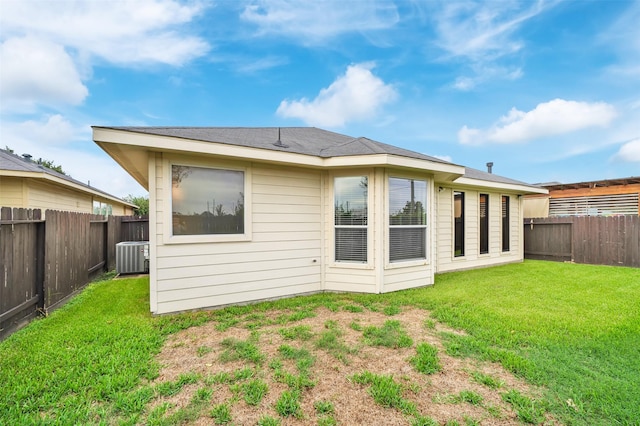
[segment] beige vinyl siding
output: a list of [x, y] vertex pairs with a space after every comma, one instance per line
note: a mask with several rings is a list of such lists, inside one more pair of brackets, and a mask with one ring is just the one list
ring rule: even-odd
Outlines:
[[[250, 241], [237, 241], [205, 243], [162, 244], [164, 225], [160, 224], [157, 229], [156, 289], [157, 313], [194, 309], [321, 291], [321, 172], [294, 168], [271, 167], [252, 163], [247, 172], [251, 174], [251, 208], [246, 209], [253, 224]], [[162, 209], [171, 205], [165, 197], [170, 191], [157, 189], [157, 194], [165, 194], [156, 199], [156, 214], [158, 218], [165, 217]], [[161, 169], [156, 168], [156, 185], [170, 184], [161, 174], [167, 172], [166, 165]]]
[[28, 196], [28, 202], [29, 208], [47, 209], [88, 213], [93, 213], [92, 195], [86, 194], [58, 187], [50, 184], [42, 183], [32, 179], [28, 183], [29, 187]]
[[28, 207], [27, 200], [27, 189], [23, 179], [17, 178], [0, 176], [0, 206], [24, 208]]
[[[461, 186], [443, 187], [443, 191], [436, 191], [438, 216], [436, 233], [437, 261], [436, 272], [442, 272], [467, 269], [521, 261], [523, 260], [522, 249], [522, 199], [518, 198], [517, 194], [497, 192], [492, 189], [485, 189], [469, 188]], [[454, 257], [453, 250], [454, 233], [453, 210], [453, 191], [460, 191], [465, 193], [465, 256]], [[479, 197], [480, 193], [489, 195], [489, 253], [479, 254]], [[510, 195], [510, 251], [502, 253], [501, 204], [501, 195]]]
[[384, 281], [383, 292], [389, 292], [424, 286], [430, 285], [434, 283], [434, 277], [430, 265], [417, 265], [415, 266], [406, 266], [386, 269], [384, 275]]

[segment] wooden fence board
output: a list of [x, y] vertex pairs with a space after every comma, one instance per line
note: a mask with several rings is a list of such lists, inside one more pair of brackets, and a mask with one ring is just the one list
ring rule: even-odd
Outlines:
[[37, 311], [45, 313], [59, 306], [84, 287], [92, 277], [104, 271], [116, 269], [116, 244], [122, 241], [147, 241], [149, 229], [148, 219], [136, 217], [107, 217], [88, 214], [47, 210], [43, 221], [40, 210], [1, 207], [0, 215], [0, 340], [37, 315]]
[[558, 217], [525, 219], [524, 229], [525, 239], [525, 257], [533, 259], [568, 260], [578, 263], [597, 264], [620, 266], [640, 267], [640, 216], [627, 215], [623, 216], [590, 216]]
[[42, 293], [42, 277], [41, 272], [42, 256], [38, 244], [41, 239], [43, 225], [39, 210], [1, 208], [0, 217], [0, 340], [27, 321], [35, 317], [37, 308], [41, 305]]

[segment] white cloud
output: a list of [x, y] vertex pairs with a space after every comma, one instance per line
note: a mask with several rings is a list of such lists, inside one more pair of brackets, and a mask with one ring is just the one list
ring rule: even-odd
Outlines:
[[142, 0], [128, 0], [112, 2], [71, 0], [62, 2], [54, 1], [3, 1], [0, 19], [1, 58], [3, 70], [0, 82], [0, 96], [11, 101], [19, 100], [23, 107], [29, 107], [39, 104], [50, 106], [65, 104], [77, 105], [87, 97], [88, 91], [83, 81], [90, 77], [92, 65], [100, 60], [123, 66], [159, 63], [178, 66], [207, 53], [209, 49], [208, 43], [197, 37], [181, 33], [182, 25], [190, 21], [204, 9], [197, 3], [184, 5], [176, 1]]
[[0, 61], [2, 68], [0, 75], [0, 95], [3, 100], [2, 109], [15, 109], [30, 108], [37, 103], [42, 103], [47, 105], [72, 104], [79, 104], [87, 97], [88, 91], [83, 83], [71, 57], [67, 53], [61, 45], [32, 37], [11, 38], [0, 45]]
[[531, 140], [549, 136], [564, 134], [591, 127], [607, 127], [617, 115], [616, 109], [612, 105], [601, 102], [590, 103], [555, 99], [548, 102], [539, 104], [531, 111], [525, 112], [512, 108], [507, 115], [502, 117], [493, 126], [486, 130], [469, 128], [465, 125], [458, 131], [458, 138], [461, 144], [474, 144], [493, 143], [506, 144]]
[[546, 10], [550, 5], [542, 1], [518, 3], [512, 1], [490, 2], [456, 2], [446, 1], [438, 3], [441, 7], [433, 12], [437, 39], [434, 43], [452, 57], [463, 57], [476, 61], [483, 61], [490, 60], [519, 51], [523, 46], [523, 42], [514, 38], [514, 32], [525, 22]]
[[276, 111], [279, 116], [290, 118], [298, 118], [310, 125], [316, 126], [339, 127], [350, 121], [369, 119], [376, 115], [382, 106], [396, 99], [397, 94], [393, 86], [386, 84], [371, 72], [373, 64], [355, 64], [348, 67], [346, 73], [338, 78], [327, 88], [322, 89], [316, 98], [310, 101], [305, 98], [298, 100], [283, 100]]
[[557, 3], [556, 1], [546, 2], [541, 0], [536, 2], [522, 2], [506, 1], [494, 2], [472, 1], [452, 1], [430, 2], [431, 16], [435, 25], [435, 45], [445, 52], [443, 60], [462, 59], [471, 67], [472, 75], [458, 77], [452, 85], [453, 88], [464, 91], [471, 90], [479, 84], [491, 79], [516, 79], [522, 76], [520, 67], [491, 66], [487, 65], [521, 51], [525, 46], [524, 42], [517, 38], [516, 33], [528, 20], [544, 12]]
[[[449, 155], [431, 155], [432, 157], [437, 158], [444, 161], [451, 162], [452, 162], [452, 157]], [[425, 154], [428, 155], [430, 154]]]
[[621, 13], [619, 17], [612, 25], [599, 35], [599, 39], [603, 42], [607, 44], [612, 51], [617, 54], [618, 60], [615, 64], [608, 67], [609, 71], [614, 74], [614, 78], [622, 76], [623, 77], [640, 78], [640, 27], [637, 22], [640, 22], [640, 2], [628, 2], [628, 7]]
[[42, 145], [48, 146], [57, 145], [65, 145], [70, 143], [90, 136], [90, 132], [86, 129], [80, 129], [76, 128], [65, 118], [62, 115], [56, 114], [44, 117], [42, 121], [30, 120], [18, 123], [8, 123], [5, 125], [10, 127], [10, 133], [6, 139], [11, 139], [19, 135], [18, 140], [28, 140], [38, 142]]
[[614, 155], [613, 159], [618, 161], [625, 162], [636, 162], [640, 163], [640, 138], [639, 138], [623, 144], [618, 152]]
[[245, 7], [240, 19], [256, 24], [260, 35], [271, 34], [281, 35], [294, 38], [303, 42], [312, 44], [324, 41], [342, 33], [359, 32], [386, 29], [394, 26], [400, 20], [396, 6], [388, 3], [357, 1], [346, 4], [335, 0], [318, 0], [309, 2], [305, 0], [258, 0]]
[[197, 37], [183, 34], [177, 32], [181, 25], [189, 22], [204, 9], [197, 3], [184, 5], [176, 1], [140, 0], [129, 0], [110, 2], [76, 0], [61, 2], [10, 1], [3, 3], [3, 13], [0, 22], [3, 28], [2, 33], [3, 38], [25, 34], [34, 34], [76, 50], [98, 56], [110, 62], [125, 64], [156, 62], [174, 65], [180, 65], [205, 53], [209, 47], [205, 41]]
[[30, 154], [36, 159], [41, 158], [52, 161], [56, 164], [61, 166], [64, 171], [76, 180], [86, 183], [90, 181], [91, 185], [118, 197], [122, 197], [129, 194], [142, 195], [147, 192], [136, 182], [113, 160], [96, 145], [91, 142], [91, 128], [87, 125], [74, 123], [62, 115], [57, 114], [48, 116], [44, 116], [39, 120], [31, 120], [20, 122], [2, 121], [2, 148], [7, 146], [15, 151], [17, 155]]

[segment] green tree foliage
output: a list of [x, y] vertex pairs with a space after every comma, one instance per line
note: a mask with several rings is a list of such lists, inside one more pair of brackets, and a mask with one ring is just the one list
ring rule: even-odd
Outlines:
[[40, 158], [38, 158], [35, 162], [36, 164], [41, 165], [47, 168], [55, 171], [62, 174], [66, 175], [66, 171], [65, 173], [61, 166], [62, 165], [56, 165], [53, 161]]
[[134, 210], [135, 214], [141, 216], [145, 216], [149, 214], [149, 200], [148, 196], [134, 196], [130, 194], [123, 198], [123, 200], [128, 202], [137, 206]]

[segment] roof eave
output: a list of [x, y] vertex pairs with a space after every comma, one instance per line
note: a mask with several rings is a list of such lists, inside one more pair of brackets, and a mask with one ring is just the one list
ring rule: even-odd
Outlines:
[[548, 189], [522, 184], [506, 183], [479, 179], [475, 179], [464, 177], [460, 177], [452, 183], [468, 186], [483, 188], [499, 189], [511, 191], [524, 194], [548, 194]]

